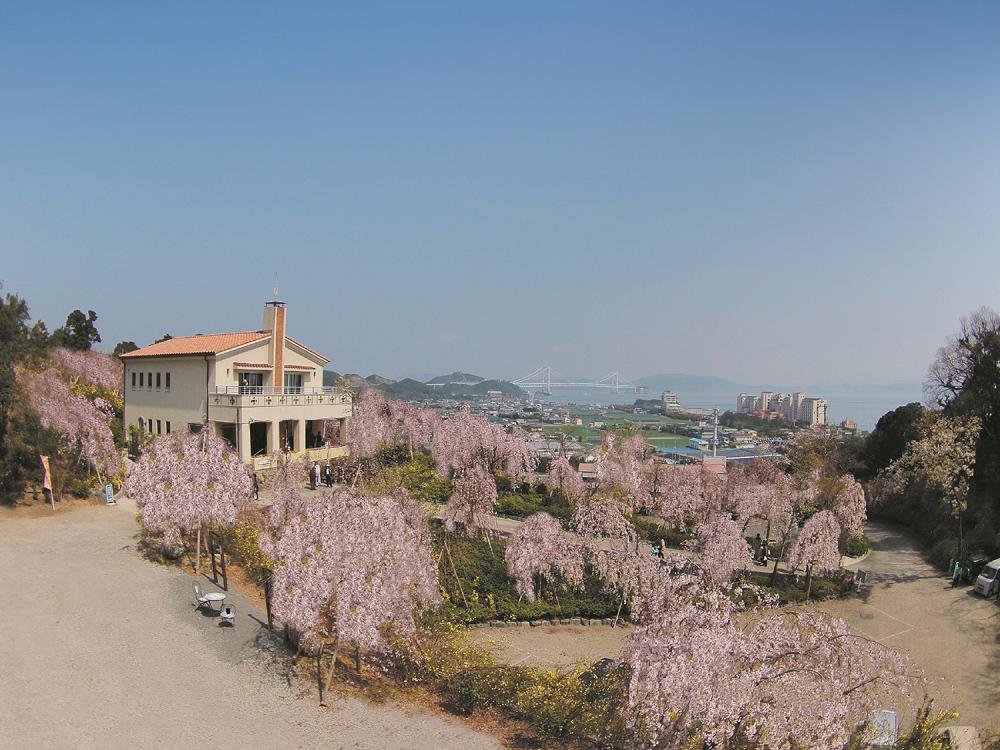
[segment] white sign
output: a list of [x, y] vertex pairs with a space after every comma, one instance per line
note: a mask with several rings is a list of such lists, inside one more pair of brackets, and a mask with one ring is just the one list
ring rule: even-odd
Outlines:
[[897, 742], [898, 736], [897, 717], [895, 712], [890, 710], [879, 710], [873, 712], [871, 716], [871, 734], [872, 738], [870, 744], [882, 747], [892, 746]]
[[106, 499], [106, 504], [111, 505], [115, 505], [117, 504], [114, 498], [114, 489], [112, 484], [106, 484], [104, 487]]

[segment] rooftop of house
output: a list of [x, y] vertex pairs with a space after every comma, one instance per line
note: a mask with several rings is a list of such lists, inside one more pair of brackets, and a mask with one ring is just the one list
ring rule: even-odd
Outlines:
[[[272, 332], [264, 330], [203, 334], [170, 338], [121, 355], [123, 359], [172, 356], [219, 354], [241, 346], [270, 338]], [[286, 335], [286, 340], [328, 362], [326, 357], [291, 337]]]

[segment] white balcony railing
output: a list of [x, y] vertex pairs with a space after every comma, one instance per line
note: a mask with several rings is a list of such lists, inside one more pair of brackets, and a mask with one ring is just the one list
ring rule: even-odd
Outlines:
[[215, 395], [253, 395], [258, 396], [323, 395], [350, 395], [348, 390], [330, 386], [318, 387], [285, 387], [263, 386], [216, 386], [214, 391]]

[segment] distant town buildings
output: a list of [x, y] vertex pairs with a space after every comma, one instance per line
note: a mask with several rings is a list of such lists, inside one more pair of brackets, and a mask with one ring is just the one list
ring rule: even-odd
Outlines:
[[676, 393], [670, 390], [662, 391], [661, 400], [662, 398], [662, 405], [665, 413], [668, 413], [682, 410]]
[[741, 393], [737, 399], [737, 411], [768, 419], [780, 419], [792, 423], [799, 423], [811, 426], [827, 424], [827, 401], [823, 398], [806, 396], [801, 391], [788, 394], [762, 391], [760, 395]]

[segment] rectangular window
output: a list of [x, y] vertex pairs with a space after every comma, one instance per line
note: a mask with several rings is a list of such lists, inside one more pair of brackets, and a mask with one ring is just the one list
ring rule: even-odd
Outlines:
[[147, 389], [152, 389], [153, 385], [153, 373], [148, 371], [147, 376]]
[[168, 419], [165, 423], [165, 430], [167, 434], [170, 434], [171, 430], [171, 424], [169, 420]]
[[156, 388], [158, 391], [161, 387], [161, 373], [157, 371], [156, 376]]
[[294, 394], [298, 394], [302, 392], [302, 375], [298, 373], [286, 373], [284, 376], [284, 383], [285, 393]]
[[136, 373], [133, 371], [131, 374], [131, 386], [134, 391], [136, 387]]
[[157, 430], [157, 434], [162, 434], [162, 424], [160, 419], [156, 419]]
[[139, 376], [139, 386], [141, 389], [144, 385], [144, 373], [140, 371]]
[[166, 371], [165, 376], [165, 386], [166, 390], [169, 390], [171, 386], [171, 373]]

